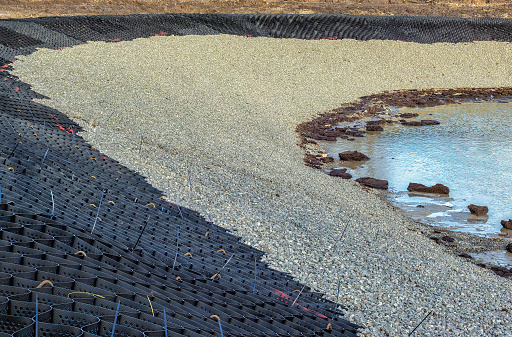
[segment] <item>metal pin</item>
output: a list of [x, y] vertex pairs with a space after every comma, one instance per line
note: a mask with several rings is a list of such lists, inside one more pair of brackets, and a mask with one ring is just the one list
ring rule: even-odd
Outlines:
[[293, 306], [296, 302], [301, 294], [305, 287], [305, 285], [304, 285], [299, 293], [292, 304], [292, 308]]
[[414, 332], [428, 317], [429, 316], [434, 312], [432, 311], [430, 311], [422, 320], [408, 335], [409, 336], [411, 336]]
[[94, 223], [92, 228], [91, 233], [92, 234], [95, 228], [97, 221], [101, 206], [104, 195], [105, 194], [107, 190], [103, 190], [105, 191], [102, 191], [102, 193], [99, 204], [97, 212]]
[[179, 226], [178, 224], [177, 231], [177, 243], [175, 256], [172, 268], [174, 269], [178, 254], [179, 242]]
[[150, 217], [148, 214], [148, 220], [147, 218], [146, 223], [143, 228], [134, 246], [131, 250], [133, 252], [136, 247], [138, 244], [147, 226], [149, 222]]
[[34, 123], [35, 125], [36, 123], [34, 115], [31, 110], [29, 106], [27, 104], [27, 107], [29, 111], [32, 116]]
[[[220, 275], [220, 274], [227, 265], [232, 258], [233, 258], [235, 254], [232, 254], [232, 255], [227, 261], [218, 273], [216, 273], [216, 275]], [[211, 280], [214, 281], [214, 279]]]
[[17, 143], [7, 158], [8, 159], [13, 155], [16, 149], [21, 142], [20, 140], [18, 143], [17, 141]]
[[41, 142], [43, 143], [45, 130], [45, 119], [43, 122], [43, 129], [41, 138]]
[[54, 205], [55, 207], [54, 202], [54, 198], [52, 190], [50, 190], [51, 194], [52, 204], [52, 212], [51, 214], [53, 218], [54, 214], [54, 210], [55, 209]]
[[254, 294], [256, 289], [257, 273], [257, 263], [256, 256], [254, 260], [255, 264], [254, 262], [255, 268], [255, 275], [254, 279], [253, 294]]
[[338, 285], [337, 292], [336, 302], [333, 314], [332, 319], [334, 319], [334, 317], [337, 311], [338, 305], [339, 296], [341, 280], [341, 276], [339, 279]]

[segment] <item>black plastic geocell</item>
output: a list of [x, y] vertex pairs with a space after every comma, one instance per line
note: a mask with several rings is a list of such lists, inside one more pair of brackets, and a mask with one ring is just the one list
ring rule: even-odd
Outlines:
[[0, 138], [0, 336], [35, 336], [37, 326], [38, 336], [141, 336], [156, 337], [179, 336], [221, 336], [219, 318], [224, 336], [355, 336], [358, 327], [342, 318], [333, 303], [306, 287], [293, 305], [298, 292], [303, 286], [288, 275], [268, 268], [260, 259], [264, 253], [242, 243], [223, 229], [208, 222], [196, 212], [164, 201], [162, 192], [147, 184], [144, 178], [95, 150], [75, 133], [81, 129], [63, 113], [31, 101], [42, 96], [8, 72], [17, 55], [28, 54], [39, 48], [68, 47], [90, 41], [124, 41], [156, 35], [221, 34], [309, 39], [393, 39], [424, 43], [487, 40], [512, 41], [511, 21], [503, 19], [471, 19], [424, 17], [384, 17], [333, 15], [222, 15], [166, 14], [162, 15], [101, 16], [0, 20]]

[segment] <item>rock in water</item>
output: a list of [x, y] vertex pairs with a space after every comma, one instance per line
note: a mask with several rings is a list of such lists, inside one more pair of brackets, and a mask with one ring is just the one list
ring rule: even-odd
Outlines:
[[508, 229], [512, 229], [512, 219], [507, 220], [509, 221], [503, 220], [502, 219], [501, 224], [504, 228]]
[[351, 179], [352, 177], [352, 175], [351, 174], [346, 172], [348, 170], [345, 168], [343, 169], [334, 169], [329, 172], [329, 175], [337, 177], [340, 177], [344, 179]]
[[449, 188], [446, 186], [442, 184], [436, 184], [432, 186], [429, 187], [422, 184], [414, 183], [410, 183], [408, 186], [407, 190], [413, 192], [433, 193], [436, 194], [449, 194]]
[[340, 160], [345, 161], [362, 161], [369, 160], [370, 158], [364, 154], [357, 151], [345, 151], [341, 153], [339, 153], [339, 156]]
[[378, 189], [387, 190], [388, 188], [388, 181], [386, 180], [382, 180], [369, 177], [364, 177], [356, 179], [356, 182], [360, 183], [362, 185], [369, 187]]
[[400, 121], [402, 125], [411, 126], [422, 126], [439, 125], [440, 123], [439, 121], [433, 120], [428, 120], [414, 121], [410, 121], [400, 120]]
[[470, 209], [471, 214], [478, 216], [483, 216], [487, 215], [488, 211], [488, 207], [486, 206], [481, 206], [473, 204], [470, 204], [468, 207], [469, 211]]
[[382, 126], [380, 125], [367, 125], [366, 127], [366, 131], [382, 131], [384, 130]]
[[512, 253], [512, 242], [508, 244], [507, 243], [506, 250], [511, 253]]

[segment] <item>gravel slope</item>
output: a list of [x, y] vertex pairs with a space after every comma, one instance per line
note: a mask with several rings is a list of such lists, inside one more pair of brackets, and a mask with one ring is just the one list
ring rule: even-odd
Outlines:
[[150, 183], [165, 192], [169, 199], [206, 214], [217, 224], [231, 229], [248, 243], [267, 252], [266, 258], [272, 267], [289, 272], [301, 281], [336, 299], [337, 285], [340, 279], [340, 302], [349, 308], [345, 313], [349, 319], [366, 327], [362, 336], [406, 336], [427, 313], [434, 312], [415, 332], [422, 336], [512, 336], [512, 308], [510, 301], [512, 283], [445, 252], [440, 246], [411, 230], [412, 222], [381, 200], [377, 192], [363, 190], [350, 181], [342, 181], [304, 166], [294, 127], [322, 112], [363, 96], [391, 89], [512, 86], [512, 45], [505, 43], [436, 44], [426, 45], [393, 41], [313, 41], [221, 36], [156, 37], [117, 43], [97, 42], [62, 50], [40, 50], [14, 63], [14, 74], [51, 99], [42, 102], [71, 116], [88, 130], [86, 137], [96, 148], [147, 177]]

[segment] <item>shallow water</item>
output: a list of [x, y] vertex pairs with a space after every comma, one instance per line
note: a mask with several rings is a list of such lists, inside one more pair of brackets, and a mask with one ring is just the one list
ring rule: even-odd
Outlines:
[[[417, 127], [386, 124], [384, 132], [372, 132], [363, 137], [350, 141], [340, 139], [336, 142], [324, 144], [328, 154], [337, 159], [339, 151], [356, 150], [367, 154], [371, 159], [354, 169], [348, 170], [355, 178], [369, 176], [389, 181], [390, 199], [393, 203], [407, 211], [412, 218], [421, 221], [444, 226], [448, 228], [480, 235], [493, 236], [507, 232], [500, 224], [500, 220], [512, 218], [512, 113], [512, 103], [468, 103], [466, 104], [455, 104], [423, 109], [400, 109], [400, 113], [409, 112], [420, 113], [419, 119], [434, 119], [440, 121], [442, 125]], [[430, 186], [437, 183], [442, 183], [450, 188], [450, 197], [442, 197], [407, 193], [407, 187], [410, 182], [421, 183]], [[467, 205], [472, 204], [489, 206], [488, 217], [478, 218], [470, 214]]]

